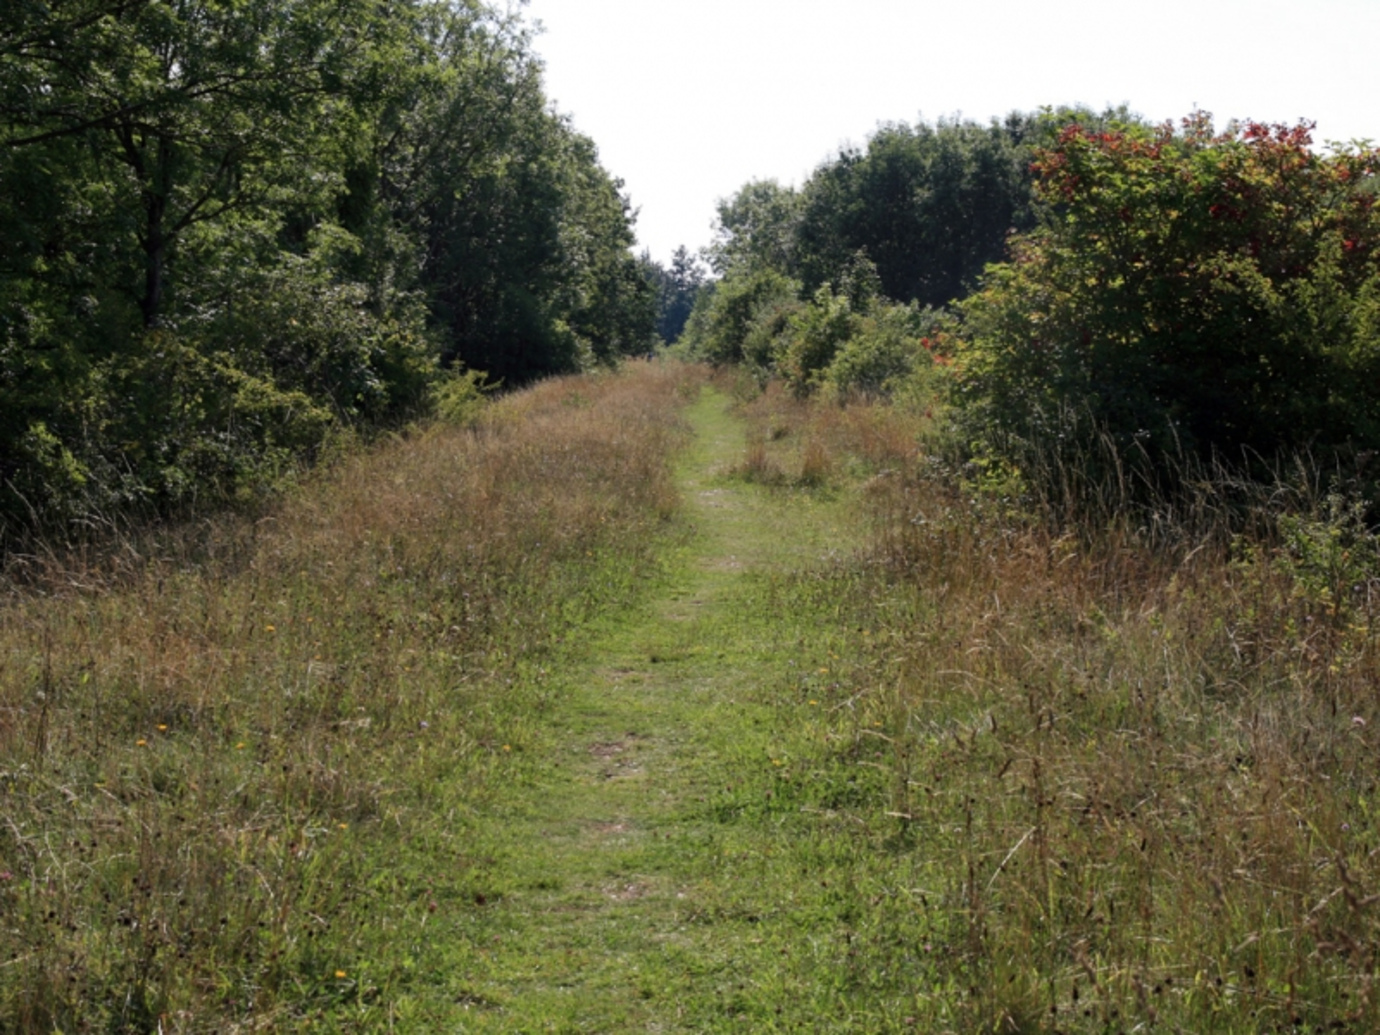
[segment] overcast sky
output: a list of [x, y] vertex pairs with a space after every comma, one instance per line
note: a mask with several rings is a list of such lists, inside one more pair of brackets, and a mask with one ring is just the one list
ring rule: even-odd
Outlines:
[[663, 262], [679, 243], [696, 249], [709, 241], [715, 201], [756, 177], [797, 184], [844, 143], [863, 143], [878, 123], [957, 114], [977, 119], [1048, 105], [1083, 103], [1099, 108], [1123, 103], [1155, 121], [1182, 117], [1196, 105], [1215, 114], [1219, 127], [1232, 117], [1277, 121], [1316, 120], [1318, 139], [1380, 138], [1380, 91], [1375, 80], [1380, 39], [1380, 0], [1042, 0], [558, 0], [529, 0], [525, 17], [545, 24], [535, 48], [545, 61], [548, 95], [598, 144], [604, 166], [623, 179], [639, 212], [639, 242]]

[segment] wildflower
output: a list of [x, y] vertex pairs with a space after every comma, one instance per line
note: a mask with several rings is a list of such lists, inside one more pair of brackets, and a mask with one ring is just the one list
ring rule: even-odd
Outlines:
[[161, 732], [167, 731], [168, 727], [167, 724], [158, 724], [156, 728]]
[[244, 742], [240, 742], [235, 745], [235, 750], [244, 750], [248, 745]]
[[343, 979], [347, 977], [346, 971], [342, 970], [336, 970], [333, 975], [338, 979]]
[[344, 830], [348, 829], [348, 824], [343, 822], [338, 824], [338, 827], [340, 830]]
[[147, 739], [138, 739], [136, 742], [136, 746], [147, 746]]
[[265, 631], [271, 633], [276, 632], [276, 628], [274, 624], [269, 624], [265, 626]]
[[9, 871], [0, 872], [0, 881], [11, 881], [14, 879], [13, 874]]
[[810, 700], [809, 703], [811, 705], [817, 705], [819, 701], [815, 700]]
[[506, 744], [502, 746], [502, 751], [508, 752], [512, 750], [510, 745]]

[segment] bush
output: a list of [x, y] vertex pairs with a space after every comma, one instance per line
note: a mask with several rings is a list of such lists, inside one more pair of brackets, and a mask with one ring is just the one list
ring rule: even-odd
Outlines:
[[818, 288], [810, 303], [791, 316], [778, 358], [778, 369], [797, 396], [807, 396], [818, 386], [827, 368], [854, 335], [859, 320], [847, 298], [834, 293], [829, 286]]
[[192, 287], [201, 303], [147, 330], [107, 315], [92, 323], [107, 334], [99, 349], [75, 326], [56, 319], [18, 321], [14, 305], [0, 320], [9, 348], [0, 348], [0, 450], [0, 550], [34, 533], [70, 535], [117, 517], [164, 515], [215, 502], [247, 499], [314, 457], [325, 442], [343, 428], [388, 425], [417, 413], [437, 370], [420, 300], [397, 294], [379, 307], [362, 284], [341, 280], [326, 248], [317, 248], [306, 256], [281, 255], [271, 264], [236, 270], [226, 263], [199, 275]]
[[727, 275], [714, 285], [712, 291], [701, 292], [684, 334], [689, 351], [715, 364], [754, 362], [760, 365], [769, 362], [775, 338], [773, 328], [780, 328], [782, 319], [798, 305], [799, 283], [770, 268]]
[[432, 386], [432, 406], [436, 417], [444, 423], [460, 426], [470, 426], [476, 421], [486, 405], [485, 394], [499, 386], [487, 382], [487, 374], [481, 371], [467, 370], [458, 367], [440, 379]]
[[880, 305], [857, 321], [853, 334], [835, 356], [823, 375], [822, 383], [829, 392], [838, 398], [858, 393], [867, 396], [889, 396], [904, 382], [916, 376], [928, 375], [936, 366], [935, 351], [945, 319], [940, 312], [912, 304], [908, 306]]
[[1375, 203], [1380, 154], [1346, 147], [1328, 155], [1313, 152], [1308, 128], [1248, 124], [1214, 136], [1205, 115], [1185, 119], [1182, 132], [1128, 127], [1095, 133], [1071, 124], [1053, 147], [1037, 153], [1038, 193], [1050, 213], [1043, 228], [1017, 241], [1011, 263], [990, 267], [982, 290], [960, 306], [965, 324], [957, 395], [970, 433], [987, 450], [1012, 456], [1036, 440], [1056, 438], [1075, 451], [1089, 437], [1106, 436], [1121, 457], [1141, 457], [1155, 482], [1173, 482], [1176, 458], [1224, 456], [1264, 474], [1274, 458], [1305, 448], [1342, 456], [1380, 447], [1380, 212]]

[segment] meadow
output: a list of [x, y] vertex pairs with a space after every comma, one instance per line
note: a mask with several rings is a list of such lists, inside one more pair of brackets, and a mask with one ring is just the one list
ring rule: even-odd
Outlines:
[[42, 555], [16, 560], [6, 573], [0, 633], [0, 1030], [20, 1032], [286, 1029], [352, 1004], [370, 1019], [426, 966], [425, 923], [465, 875], [465, 820], [508, 775], [512, 743], [542, 714], [542, 661], [584, 617], [626, 594], [653, 564], [650, 546], [676, 503], [666, 458], [679, 437], [674, 403], [688, 375], [643, 367], [628, 375], [551, 381], [493, 406], [473, 428], [433, 427], [358, 453], [314, 475], [267, 515], [150, 532], [83, 556]]
[[1075, 524], [943, 460], [933, 409], [804, 399], [744, 376], [666, 363], [547, 382], [491, 404], [473, 427], [429, 427], [346, 457], [310, 476], [266, 515], [149, 532], [84, 556], [32, 556], [8, 570], [0, 632], [0, 1031], [679, 1031], [1224, 1032], [1376, 1030], [1377, 918], [1375, 542], [1357, 511], [1319, 491], [1261, 500], [1247, 535], [1198, 515], [1172, 535], [1111, 504], [1100, 523]]
[[[886, 891], [896, 907], [931, 916], [942, 982], [922, 1028], [959, 1018], [955, 1031], [1367, 1031], [1380, 1021], [1375, 995], [1380, 840], [1375, 821], [1377, 543], [1359, 507], [1317, 489], [1317, 476], [1259, 491], [1245, 517], [1221, 504], [1234, 487], [1217, 485], [1218, 508], [1134, 510], [1110, 493], [1095, 523], [980, 489], [980, 473], [948, 467], [933, 451], [892, 452], [862, 489], [868, 544], [833, 575], [834, 590], [847, 604], [853, 669], [833, 700], [855, 723], [835, 753], [878, 768], [886, 793], [857, 814], [883, 850], [923, 855], [927, 885]], [[770, 392], [748, 405], [758, 443], [795, 440], [799, 455], [869, 456], [895, 412], [799, 404]], [[770, 467], [770, 451], [759, 446], [751, 467]]]

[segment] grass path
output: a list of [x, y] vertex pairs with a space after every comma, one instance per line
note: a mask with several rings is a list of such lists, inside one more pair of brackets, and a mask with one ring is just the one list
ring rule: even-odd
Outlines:
[[[671, 564], [669, 576], [639, 606], [589, 630], [567, 671], [551, 674], [550, 710], [538, 742], [515, 746], [521, 774], [473, 824], [474, 910], [467, 910], [451, 989], [469, 1031], [743, 1030], [751, 1015], [788, 1016], [803, 1007], [792, 981], [810, 980], [783, 965], [803, 937], [829, 936], [812, 905], [772, 875], [781, 862], [797, 868], [802, 844], [791, 804], [778, 814], [770, 805], [787, 752], [780, 727], [782, 686], [804, 688], [823, 672], [803, 667], [827, 647], [825, 629], [810, 627], [814, 615], [782, 612], [779, 575], [818, 563], [849, 517], [846, 499], [818, 494], [769, 491], [727, 476], [743, 449], [743, 427], [728, 413], [724, 396], [707, 390], [688, 412], [695, 438], [679, 462], [678, 481], [693, 528]], [[799, 737], [816, 702], [805, 699], [789, 736]]]

